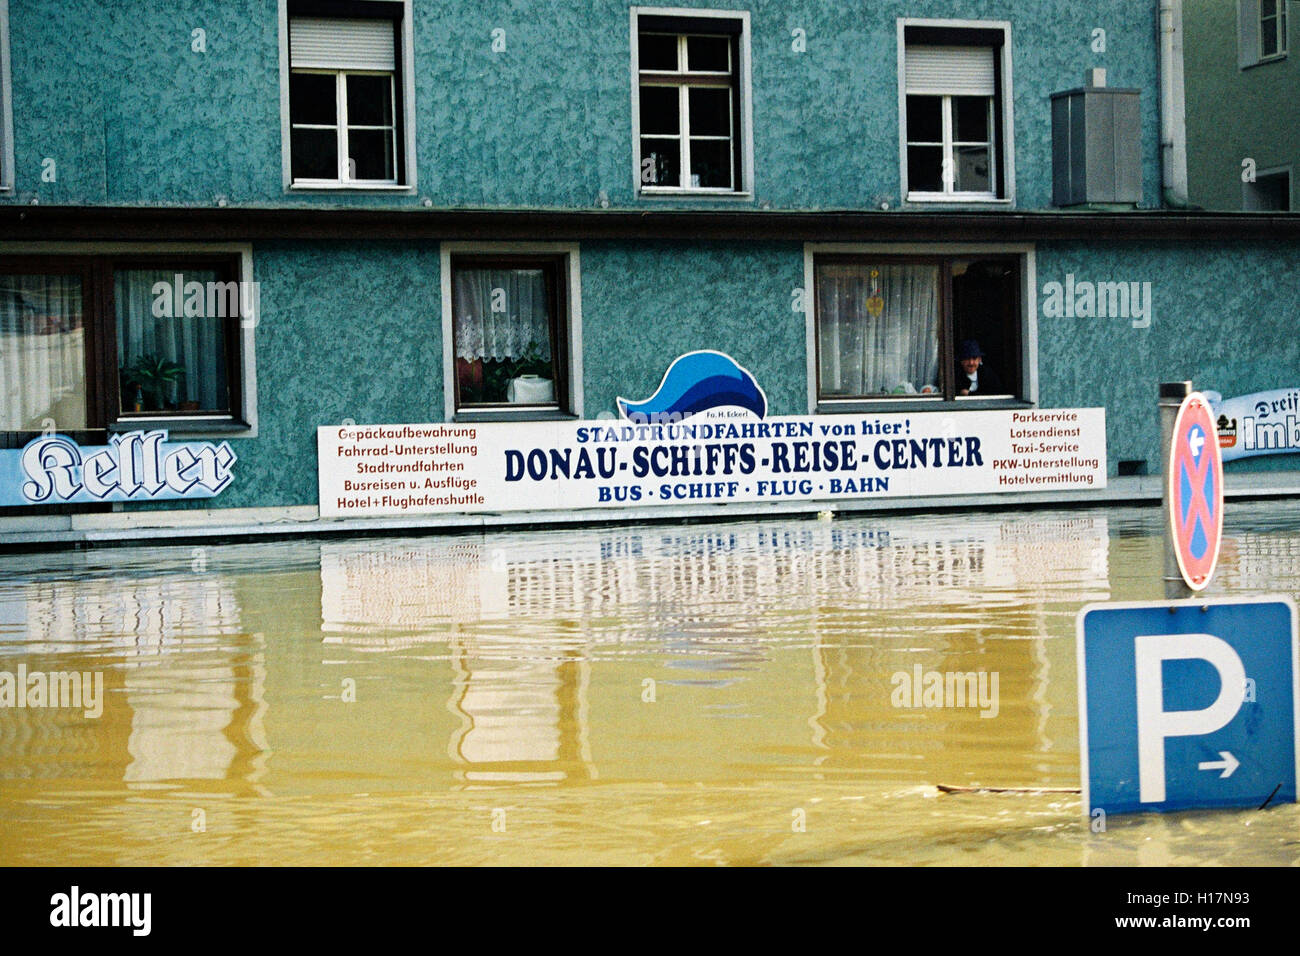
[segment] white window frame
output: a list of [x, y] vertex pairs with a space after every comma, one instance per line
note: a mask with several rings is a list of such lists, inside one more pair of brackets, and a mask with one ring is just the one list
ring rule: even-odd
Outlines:
[[[351, 186], [401, 185], [398, 179], [378, 180], [355, 179], [350, 175], [348, 135], [352, 129], [381, 130], [391, 131], [395, 141], [398, 130], [395, 116], [390, 112], [389, 123], [383, 126], [357, 126], [349, 122], [348, 111], [347, 80], [353, 76], [379, 76], [388, 78], [390, 85], [390, 105], [394, 111], [397, 105], [396, 79], [393, 74], [381, 71], [358, 70], [294, 69], [292, 74], [310, 74], [328, 76], [335, 78], [335, 111], [336, 121], [335, 125], [290, 123], [291, 129], [308, 129], [333, 130], [335, 134], [336, 150], [336, 179], [298, 179], [293, 182], [295, 186], [318, 187], [329, 187], [341, 184]], [[395, 165], [401, 158], [394, 155]]]
[[[508, 421], [583, 418], [584, 406], [582, 354], [582, 312], [580, 246], [574, 243], [528, 242], [443, 242], [440, 247], [441, 318], [443, 349], [443, 421]], [[557, 322], [565, 322], [567, 354], [569, 409], [503, 408], [468, 408], [462, 411], [456, 407], [455, 352], [452, 275], [452, 257], [457, 255], [518, 256], [564, 255], [567, 269], [566, 285], [567, 315], [557, 316]]]
[[1286, 8], [1287, 0], [1276, 0], [1276, 4], [1273, 29], [1273, 35], [1277, 42], [1277, 50], [1271, 54], [1264, 54], [1264, 45], [1265, 31], [1263, 5], [1261, 0], [1259, 7], [1259, 53], [1258, 60], [1262, 62], [1286, 57], [1288, 52], [1288, 42], [1289, 21]]
[[[172, 439], [208, 439], [215, 435], [231, 439], [257, 438], [259, 432], [255, 344], [256, 329], [264, 319], [260, 298], [251, 321], [240, 321], [240, 339], [241, 407], [231, 412], [248, 427], [232, 429], [228, 419], [184, 418], [123, 418], [109, 427], [110, 433], [141, 427], [167, 428]], [[37, 255], [41, 256], [186, 255], [239, 255], [240, 264], [237, 282], [256, 281], [252, 245], [245, 243], [99, 243], [43, 241], [39, 242], [0, 242], [0, 256]]]
[[[630, 11], [630, 66], [631, 88], [632, 156], [634, 195], [642, 198], [701, 196], [717, 199], [753, 200], [753, 148], [750, 35], [750, 13], [744, 10], [644, 7], [633, 6]], [[703, 20], [712, 19], [739, 21], [741, 25], [738, 44], [739, 58], [736, 80], [739, 88], [740, 110], [738, 129], [739, 144], [733, 143], [733, 151], [740, 149], [740, 182], [733, 184], [735, 188], [643, 185], [640, 178], [641, 162], [639, 35], [641, 16], [669, 16]], [[688, 86], [681, 85], [681, 101], [682, 177], [689, 177], [688, 153], [689, 147], [689, 110], [686, 103]]]
[[13, 124], [12, 107], [12, 85], [10, 67], [10, 56], [8, 0], [0, 0], [0, 194], [11, 193], [15, 186], [14, 173]]
[[[282, 179], [285, 192], [354, 191], [394, 192], [414, 194], [417, 190], [412, 22], [411, 0], [398, 0], [403, 6], [400, 28], [400, 44], [398, 70], [394, 72], [319, 68], [292, 70], [290, 63], [288, 0], [279, 0], [281, 125], [282, 129]], [[402, 109], [400, 117], [394, 117], [394, 135], [400, 129], [403, 142], [401, 155], [396, 156], [402, 176], [399, 180], [352, 180], [347, 177], [346, 118], [346, 76], [351, 74], [372, 75], [390, 75], [393, 79], [393, 109], [397, 109], [399, 89]], [[294, 181], [292, 170], [290, 99], [290, 75], [293, 71], [336, 75], [336, 114], [339, 149], [339, 180], [312, 179]]]
[[1260, 0], [1236, 0], [1236, 29], [1238, 53], [1238, 67], [1242, 71], [1256, 66], [1287, 59], [1289, 47], [1290, 18], [1285, 7], [1288, 0], [1278, 0], [1278, 16], [1280, 25], [1279, 48], [1276, 53], [1265, 55], [1263, 51], [1264, 32], [1263, 9]]
[[[986, 21], [982, 20], [897, 18], [897, 69], [900, 193], [904, 205], [965, 204], [983, 207], [995, 205], [1012, 207], [1015, 203], [1015, 180], [1011, 25], [1010, 21]], [[1004, 196], [999, 197], [995, 192], [911, 192], [908, 183], [907, 94], [905, 69], [906, 59], [906, 27], [939, 27], [978, 30], [1000, 30], [1004, 36], [995, 67], [1001, 78], [1001, 116], [994, 115], [990, 130], [998, 138], [991, 143], [990, 160], [995, 183], [1000, 173]], [[952, 139], [951, 96], [944, 96], [942, 109], [945, 158], [951, 160], [954, 178], [956, 174]], [[1002, 169], [997, 166], [998, 142], [1002, 143]]]
[[[1017, 255], [1021, 262], [1021, 300], [1023, 304], [1020, 365], [1023, 390], [1015, 389], [1023, 402], [1036, 406], [1039, 402], [1037, 308], [1036, 244], [1030, 243], [804, 243], [804, 307], [808, 414], [831, 413], [837, 411], [854, 412], [866, 409], [873, 411], [901, 411], [900, 399], [894, 398], [853, 398], [840, 401], [819, 399], [817, 357], [817, 304], [815, 298], [815, 258], [819, 255], [867, 255], [973, 257], [996, 255]], [[952, 403], [921, 398], [925, 404], [918, 407], [909, 404], [907, 410], [946, 412], [981, 409], [983, 400], [962, 397]]]

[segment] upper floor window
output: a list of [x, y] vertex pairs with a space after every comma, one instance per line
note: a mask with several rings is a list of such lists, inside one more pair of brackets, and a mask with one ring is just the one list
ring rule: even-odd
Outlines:
[[981, 201], [1007, 198], [1009, 184], [1007, 134], [1010, 128], [1002, 64], [1006, 33], [1000, 29], [922, 26], [908, 25], [903, 30], [902, 103], [904, 193], [909, 201]]
[[634, 118], [637, 131], [638, 184], [641, 193], [682, 192], [738, 193], [746, 190], [746, 69], [748, 57], [745, 33], [748, 14], [683, 17], [634, 12], [635, 50]]
[[1238, 51], [1239, 67], [1244, 68], [1263, 62], [1285, 57], [1288, 51], [1288, 30], [1286, 0], [1238, 0]]
[[[290, 0], [288, 27], [288, 179], [292, 186], [373, 188], [409, 185], [405, 141], [409, 135], [403, 109], [405, 82], [401, 63], [403, 4], [378, 0], [341, 4]], [[306, 15], [295, 11], [354, 12], [355, 16]]]
[[1262, 59], [1285, 53], [1287, 49], [1287, 20], [1285, 0], [1259, 0], [1260, 12], [1260, 52]]

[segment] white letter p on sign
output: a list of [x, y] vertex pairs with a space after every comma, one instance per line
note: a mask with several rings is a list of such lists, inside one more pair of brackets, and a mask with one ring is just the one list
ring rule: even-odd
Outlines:
[[[1138, 734], [1140, 803], [1163, 803], [1166, 795], [1165, 738], [1209, 734], [1223, 727], [1233, 719], [1241, 707], [1246, 676], [1241, 659], [1230, 645], [1221, 639], [1209, 634], [1170, 634], [1135, 636], [1136, 698]], [[1201, 659], [1215, 666], [1220, 682], [1218, 697], [1210, 706], [1200, 710], [1164, 711], [1162, 669], [1164, 660]]]

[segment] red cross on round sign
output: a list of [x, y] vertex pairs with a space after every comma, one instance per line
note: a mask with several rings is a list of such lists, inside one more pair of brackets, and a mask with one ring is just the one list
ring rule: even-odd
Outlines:
[[1216, 427], [1206, 398], [1198, 391], [1184, 398], [1175, 420], [1170, 457], [1169, 484], [1168, 489], [1172, 538], [1179, 568], [1188, 587], [1199, 592], [1208, 585], [1216, 566], [1220, 546], [1223, 512], [1223, 468]]

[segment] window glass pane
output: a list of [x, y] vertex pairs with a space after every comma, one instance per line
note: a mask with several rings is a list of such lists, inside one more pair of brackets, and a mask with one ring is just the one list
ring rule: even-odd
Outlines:
[[692, 188], [730, 188], [732, 184], [732, 163], [730, 142], [721, 140], [701, 140], [691, 139], [690, 147], [691, 180], [689, 184]]
[[908, 146], [908, 191], [931, 192], [943, 192], [942, 173], [943, 148], [938, 146]]
[[951, 281], [952, 339], [957, 344], [974, 339], [982, 353], [981, 361], [974, 367], [977, 377], [974, 392], [970, 391], [969, 367], [956, 357], [959, 352], [951, 356], [957, 392], [985, 396], [1018, 394], [1020, 378], [1019, 366], [1021, 317], [1019, 268], [1016, 262], [1005, 259], [955, 260], [950, 263]]
[[849, 397], [886, 394], [941, 395], [942, 387], [939, 359], [939, 266], [932, 264], [833, 264], [820, 264], [817, 269], [817, 328], [821, 394], [828, 397]]
[[955, 141], [962, 142], [985, 143], [991, 142], [989, 126], [990, 98], [980, 97], [959, 96], [953, 98]]
[[461, 405], [484, 404], [556, 404], [556, 359], [550, 328], [552, 305], [547, 278], [554, 282], [557, 270], [541, 268], [478, 268], [453, 266], [453, 310], [456, 369]]
[[1244, 199], [1243, 208], [1247, 211], [1290, 211], [1290, 179], [1286, 172], [1273, 174], [1259, 175], [1255, 183], [1244, 184], [1243, 189]]
[[692, 72], [730, 72], [730, 40], [726, 37], [688, 36], [687, 41], [687, 69]]
[[680, 131], [680, 103], [678, 87], [642, 86], [640, 90], [640, 113], [641, 133], [646, 134], [665, 134], [678, 135]]
[[1262, 18], [1269, 18], [1275, 16], [1277, 11], [1277, 0], [1261, 0], [1260, 9]]
[[674, 139], [643, 137], [641, 143], [640, 181], [643, 186], [681, 186], [680, 153], [680, 140]]
[[290, 115], [292, 124], [337, 125], [336, 78], [331, 74], [292, 73], [290, 77]]
[[363, 130], [349, 129], [348, 147], [350, 164], [349, 171], [350, 178], [358, 180], [393, 180], [395, 176], [393, 133], [388, 130]]
[[[239, 315], [239, 285], [210, 269], [187, 269], [180, 265], [169, 269], [120, 269], [114, 275], [114, 314], [117, 331], [117, 355], [122, 414], [140, 412], [210, 412], [229, 413], [231, 406], [227, 375], [227, 329], [229, 317]], [[180, 275], [182, 297], [178, 303], [175, 290]]]
[[338, 180], [337, 133], [331, 130], [293, 129], [291, 135], [292, 174], [294, 179], [323, 179]]
[[942, 98], [935, 96], [907, 96], [907, 142], [942, 143]]
[[1274, 55], [1278, 53], [1278, 47], [1276, 26], [1274, 21], [1269, 21], [1262, 24], [1261, 43], [1261, 54], [1266, 57]]
[[724, 88], [691, 87], [688, 91], [690, 129], [691, 135], [708, 136], [731, 136], [731, 90]]
[[63, 275], [0, 275], [0, 430], [31, 431], [44, 429], [51, 420], [59, 431], [87, 428], [85, 339], [82, 310], [82, 289], [80, 277]]
[[347, 113], [349, 126], [393, 126], [392, 99], [392, 85], [390, 76], [358, 75], [348, 75], [346, 79], [347, 89]]
[[678, 71], [678, 39], [676, 35], [646, 34], [642, 33], [639, 38], [638, 54], [639, 70]]
[[984, 146], [961, 146], [954, 149], [956, 161], [956, 182], [955, 187], [957, 191], [980, 192], [990, 192], [992, 188], [990, 175], [991, 169], [989, 148]]

